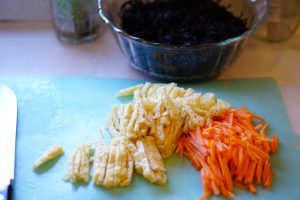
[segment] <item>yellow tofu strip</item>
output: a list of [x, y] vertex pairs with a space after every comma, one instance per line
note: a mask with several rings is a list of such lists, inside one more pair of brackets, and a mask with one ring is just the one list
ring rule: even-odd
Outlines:
[[113, 187], [114, 185], [114, 168], [116, 156], [116, 146], [110, 146], [109, 152], [108, 163], [106, 167], [106, 171], [104, 180], [103, 185], [104, 187], [109, 188]]
[[148, 161], [145, 150], [144, 145], [142, 141], [138, 140], [136, 143], [137, 149], [138, 149], [138, 153], [140, 158], [140, 164], [142, 168], [142, 173], [141, 173], [146, 179], [152, 183], [154, 183], [156, 182], [156, 178], [155, 175], [152, 170]]
[[128, 150], [127, 153], [127, 157], [126, 170], [125, 179], [121, 182], [120, 186], [123, 187], [130, 185], [130, 184], [132, 180], [133, 172], [134, 164], [134, 160], [132, 155]]
[[140, 85], [137, 85], [127, 88], [121, 90], [115, 95], [119, 97], [127, 96], [131, 96], [133, 95], [135, 90], [138, 90], [142, 88], [143, 86], [143, 84], [138, 84]]
[[95, 149], [94, 157], [93, 170], [94, 170], [93, 179], [94, 183], [99, 186], [103, 184], [104, 179], [106, 171], [106, 168], [108, 160], [109, 148], [105, 145], [101, 145], [100, 143]]
[[129, 157], [128, 153], [129, 153], [127, 149], [126, 148], [125, 146], [124, 151], [125, 151], [123, 157], [121, 165], [120, 180], [120, 184], [121, 188], [123, 185], [121, 184], [127, 180], [128, 166], [128, 155]]
[[121, 182], [121, 178], [122, 168], [121, 170], [124, 154], [126, 154], [124, 145], [120, 145], [116, 147], [116, 155], [114, 167], [114, 186], [119, 186]]
[[146, 153], [146, 155], [149, 161], [151, 169], [155, 171], [166, 171], [165, 165], [164, 165], [162, 156], [161, 155], [159, 151], [156, 146], [155, 142], [154, 137], [148, 136], [144, 138], [143, 141]]
[[136, 147], [134, 143], [130, 142], [129, 142], [127, 146], [133, 156], [134, 161], [134, 165], [135, 169], [138, 173], [143, 174], [143, 167], [141, 162], [142, 158], [139, 152], [138, 153], [138, 148]]
[[[143, 175], [149, 182], [162, 185], [165, 184], [167, 180], [166, 175], [164, 171], [155, 171], [151, 168], [150, 161], [151, 158], [148, 157], [146, 151], [145, 144], [142, 140], [138, 140], [136, 143], [137, 149], [139, 155], [141, 168], [142, 168], [142, 174], [140, 171], [139, 173]], [[155, 149], [155, 146], [154, 147]], [[164, 168], [164, 165], [163, 166]]]
[[42, 155], [33, 163], [33, 169], [35, 170], [41, 166], [46, 162], [59, 156], [63, 154], [64, 154], [64, 150], [63, 149], [60, 145], [56, 144], [53, 145]]
[[81, 182], [79, 181], [85, 182], [85, 183], [89, 181], [89, 172], [90, 152], [90, 145], [88, 144], [84, 145], [82, 145], [76, 150], [72, 156], [70, 156], [68, 166], [69, 164], [69, 170], [66, 175], [65, 178], [65, 180], [73, 182]]

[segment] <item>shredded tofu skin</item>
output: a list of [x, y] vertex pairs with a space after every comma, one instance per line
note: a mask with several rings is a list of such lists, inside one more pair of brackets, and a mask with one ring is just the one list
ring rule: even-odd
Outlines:
[[86, 183], [89, 181], [89, 177], [90, 149], [90, 144], [84, 144], [79, 147], [69, 159], [68, 165], [69, 167], [69, 169], [65, 177], [66, 182], [67, 181], [74, 182], [82, 182]]
[[33, 165], [33, 169], [35, 170], [39, 168], [41, 166], [46, 162], [59, 156], [63, 154], [64, 154], [64, 150], [63, 150], [62, 146], [58, 145], [59, 144], [55, 144], [53, 145], [41, 156], [35, 161]]
[[94, 183], [99, 186], [103, 186], [107, 188], [118, 187], [125, 187], [131, 184], [132, 177], [133, 171], [134, 161], [130, 152], [127, 147], [126, 140], [122, 138], [117, 137], [112, 140], [110, 145], [106, 145], [104, 142], [100, 142], [95, 149], [93, 167], [94, 171], [93, 178]]
[[124, 89], [117, 93], [117, 97], [126, 96], [133, 96], [133, 102], [125, 105], [114, 106], [111, 114], [109, 117], [107, 125], [109, 131], [113, 137], [119, 136], [123, 136], [128, 139], [135, 141], [139, 138], [146, 136], [152, 136], [155, 138], [155, 142], [163, 158], [171, 157], [176, 147], [176, 140], [181, 134], [188, 133], [198, 127], [204, 125], [207, 118], [220, 115], [230, 108], [229, 103], [219, 99], [217, 99], [213, 93], [202, 94], [194, 92], [191, 88], [187, 89], [179, 87], [174, 83], [166, 84], [158, 84], [146, 83], [143, 85], [138, 85]]
[[156, 183], [157, 184], [162, 185], [166, 184], [167, 178], [166, 174], [166, 170], [162, 157], [157, 148], [154, 141], [154, 138], [150, 136], [147, 136], [136, 141], [136, 145], [134, 151], [134, 159], [136, 164], [136, 168], [137, 172], [144, 176], [146, 179], [152, 183]]

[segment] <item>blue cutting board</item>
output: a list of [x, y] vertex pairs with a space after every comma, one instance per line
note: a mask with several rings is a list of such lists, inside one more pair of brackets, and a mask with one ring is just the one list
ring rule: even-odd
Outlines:
[[[142, 82], [138, 81], [118, 79], [61, 77], [62, 78], [0, 78], [0, 82], [7, 84], [14, 90], [18, 99], [18, 115], [15, 176], [14, 191], [14, 200], [111, 200], [115, 199], [146, 200], [196, 200], [202, 193], [202, 189], [199, 175], [187, 161], [176, 156], [166, 160], [168, 179], [168, 184], [162, 187], [151, 184], [138, 175], [134, 176], [132, 185], [128, 188], [106, 189], [97, 187], [91, 182], [86, 185], [73, 185], [62, 180], [67, 170], [67, 158], [82, 143], [97, 141], [100, 128], [106, 135], [105, 128], [106, 118], [110, 112], [113, 104], [125, 103], [113, 96], [119, 89]], [[270, 124], [269, 134], [276, 133], [280, 140], [280, 149], [278, 153], [271, 157], [272, 165], [275, 175], [274, 183], [270, 191], [258, 186], [258, 194], [255, 196], [247, 192], [235, 189], [235, 199], [300, 199], [300, 160], [299, 151], [295, 146], [300, 139], [293, 134], [277, 84], [273, 79], [248, 79], [246, 80], [237, 80], [215, 81], [206, 83], [186, 84], [181, 86], [191, 87], [198, 92], [204, 92], [211, 91], [221, 98], [231, 103], [233, 107], [247, 106], [253, 112], [264, 117]], [[65, 149], [65, 155], [49, 163], [37, 173], [32, 170], [32, 164], [38, 156], [54, 143], [60, 143]]]

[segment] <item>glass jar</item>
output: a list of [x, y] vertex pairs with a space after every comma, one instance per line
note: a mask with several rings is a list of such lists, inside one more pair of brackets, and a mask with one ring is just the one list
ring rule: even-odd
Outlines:
[[269, 12], [268, 16], [264, 23], [258, 30], [254, 35], [259, 39], [271, 42], [277, 42], [284, 41], [291, 37], [295, 32], [300, 22], [300, 0], [269, 0], [269, 9], [268, 7]]
[[52, 13], [53, 23], [56, 30], [57, 36], [60, 41], [67, 43], [75, 44], [93, 41], [97, 38], [100, 32], [104, 27], [104, 25], [101, 25], [101, 20], [98, 13], [97, 0], [52, 0]]

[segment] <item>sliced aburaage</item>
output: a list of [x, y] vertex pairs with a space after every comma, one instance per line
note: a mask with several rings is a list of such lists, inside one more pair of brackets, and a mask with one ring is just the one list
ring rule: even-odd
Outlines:
[[36, 170], [41, 167], [45, 163], [65, 153], [62, 146], [58, 144], [54, 144], [42, 155], [35, 161], [33, 165], [33, 169]]
[[94, 169], [93, 179], [94, 183], [99, 186], [103, 186], [107, 188], [116, 187], [123, 187], [127, 186], [131, 183], [133, 171], [134, 161], [132, 156], [126, 145], [125, 141], [118, 140], [120, 138], [114, 138], [111, 145], [107, 145], [103, 142], [99, 142], [101, 143], [95, 148], [95, 151], [93, 161], [93, 171]]
[[69, 169], [65, 177], [65, 180], [72, 182], [85, 182], [85, 183], [89, 181], [89, 177], [90, 157], [90, 145], [88, 144], [82, 144], [69, 158], [68, 165]]

